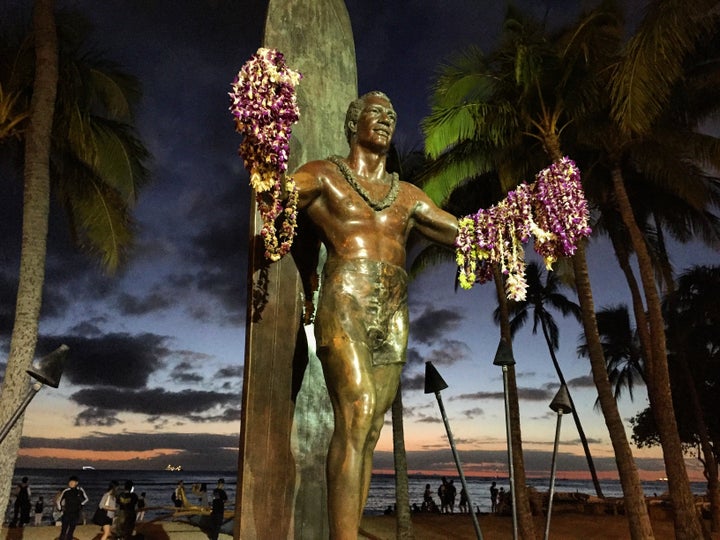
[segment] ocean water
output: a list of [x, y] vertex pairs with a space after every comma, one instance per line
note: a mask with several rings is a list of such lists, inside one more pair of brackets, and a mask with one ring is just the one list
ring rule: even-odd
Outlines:
[[[190, 492], [193, 484], [206, 483], [210, 492], [215, 486], [218, 478], [225, 478], [225, 488], [229, 499], [227, 507], [234, 505], [237, 483], [237, 471], [184, 471], [180, 472], [109, 470], [25, 469], [17, 468], [12, 484], [17, 484], [23, 475], [29, 478], [33, 505], [39, 496], [43, 496], [46, 507], [43, 523], [50, 524], [51, 504], [57, 492], [66, 487], [69, 476], [75, 474], [80, 478], [80, 484], [86, 491], [90, 500], [86, 508], [86, 519], [90, 519], [110, 481], [117, 480], [121, 485], [126, 480], [133, 480], [137, 494], [145, 492], [148, 509], [146, 519], [167, 515], [172, 511], [154, 507], [172, 507], [171, 494], [179, 480], [183, 480], [189, 501], [197, 503], [199, 499]], [[373, 475], [365, 514], [382, 514], [386, 508], [395, 504], [395, 485], [393, 475]], [[492, 479], [466, 477], [471, 504], [482, 512], [490, 512], [489, 489]], [[437, 489], [441, 482], [441, 476], [412, 475], [409, 479], [410, 503], [421, 505], [426, 484], [430, 484], [437, 503]], [[559, 478], [555, 482], [555, 492], [575, 492], [596, 495], [591, 480], [570, 480]], [[620, 481], [607, 480], [600, 483], [605, 497], [622, 497]], [[667, 488], [667, 482], [655, 481], [642, 484], [648, 496], [663, 493]], [[549, 478], [528, 479], [528, 484], [541, 492], [547, 492], [549, 488]], [[691, 485], [694, 493], [701, 494], [707, 489], [704, 483], [696, 482]], [[497, 485], [508, 490], [509, 482], [507, 478], [496, 478]], [[462, 483], [458, 477], [446, 476], [453, 480], [458, 492], [457, 503]], [[12, 503], [5, 517], [6, 523], [12, 516]]]

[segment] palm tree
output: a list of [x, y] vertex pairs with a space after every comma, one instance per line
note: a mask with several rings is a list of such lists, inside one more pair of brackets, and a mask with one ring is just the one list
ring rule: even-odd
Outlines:
[[[598, 328], [600, 333], [602, 345], [607, 364], [607, 370], [610, 381], [614, 388], [614, 395], [616, 400], [620, 398], [623, 392], [627, 391], [631, 400], [634, 399], [634, 389], [638, 381], [645, 385], [644, 362], [637, 331], [631, 327], [630, 318], [627, 306], [619, 305], [601, 309], [597, 314]], [[587, 343], [585, 342], [578, 346], [578, 355], [586, 357], [588, 353]]]
[[668, 324], [669, 348], [680, 372], [681, 388], [690, 407], [694, 434], [702, 453], [704, 470], [708, 485], [708, 497], [710, 502], [711, 530], [715, 532], [720, 531], [720, 481], [718, 477], [718, 446], [711, 441], [709, 422], [715, 417], [714, 407], [708, 404], [707, 393], [714, 393], [713, 385], [706, 382], [711, 378], [706, 375], [718, 361], [712, 357], [718, 353], [718, 328], [720, 324], [720, 310], [717, 303], [717, 296], [720, 289], [720, 267], [702, 267], [696, 266], [685, 272], [678, 278], [677, 289], [665, 296], [664, 307]]
[[[25, 198], [23, 214], [23, 235], [16, 312], [9, 355], [0, 400], [0, 420], [4, 424], [21, 403], [28, 388], [28, 379], [26, 372], [30, 365], [37, 340], [42, 287], [44, 280], [45, 257], [50, 195], [50, 145], [58, 76], [58, 54], [57, 37], [53, 12], [53, 0], [38, 0], [35, 4], [33, 19], [36, 52], [35, 79], [29, 113], [29, 121], [25, 135]], [[4, 513], [6, 506], [22, 431], [22, 417], [0, 446], [0, 473], [2, 480], [0, 491], [0, 507]]]
[[[499, 171], [500, 179], [527, 177], [525, 167], [537, 170], [549, 160], [556, 161], [562, 157], [560, 141], [561, 121], [581, 118], [602, 92], [594, 81], [597, 77], [594, 66], [605, 67], [621, 39], [623, 30], [618, 12], [603, 4], [570, 28], [551, 38], [536, 25], [511, 9], [506, 18], [504, 44], [488, 59], [472, 50], [442, 74], [436, 87], [432, 113], [425, 123], [427, 150], [438, 163], [425, 190], [441, 198], [466, 179], [492, 169]], [[608, 378], [598, 332], [584, 246], [580, 244], [572, 261], [583, 324], [588, 339], [592, 373], [618, 464], [632, 537], [636, 539], [653, 537], [642, 488], [622, 420]]]
[[[567, 386], [565, 378], [555, 353], [559, 346], [559, 330], [554, 318], [546, 307], [552, 307], [560, 311], [564, 316], [571, 315], [579, 322], [580, 316], [580, 307], [565, 296], [560, 291], [560, 279], [556, 272], [548, 272], [543, 283], [543, 273], [539, 266], [536, 262], [531, 262], [526, 269], [526, 278], [528, 286], [526, 301], [509, 301], [509, 310], [512, 317], [510, 321], [511, 333], [513, 337], [527, 321], [531, 309], [533, 320], [532, 333], [536, 335], [539, 324], [545, 339], [552, 362], [561, 385]], [[586, 437], [572, 397], [568, 389], [568, 396], [571, 404], [573, 417], [584, 451], [595, 489], [598, 497], [603, 497], [602, 491]], [[498, 318], [498, 310], [495, 313], [496, 323]]]
[[[30, 112], [27, 127], [17, 129], [24, 139], [24, 195], [21, 258], [16, 308], [8, 361], [0, 399], [0, 422], [6, 422], [27, 392], [28, 379], [26, 373], [35, 352], [44, 277], [51, 182], [70, 218], [74, 238], [92, 251], [99, 253], [107, 269], [113, 270], [125, 256], [131, 237], [130, 209], [146, 173], [144, 163], [148, 153], [134, 135], [131, 125], [130, 104], [137, 87], [135, 81], [109, 64], [79, 55], [78, 30], [56, 26], [53, 0], [37, 0], [34, 7], [32, 39], [19, 45], [13, 64], [21, 68], [31, 65], [34, 69], [2, 72], [9, 75], [2, 87], [26, 100], [26, 109], [16, 105], [20, 115]], [[0, 509], [6, 507], [22, 429], [21, 419], [0, 447]]]
[[[720, 161], [720, 144], [711, 137], [703, 136], [696, 132], [698, 118], [684, 100], [673, 101], [672, 97], [685, 68], [684, 61], [698, 44], [716, 31], [718, 22], [716, 16], [702, 22], [687, 16], [686, 5], [671, 1], [649, 3], [644, 19], [622, 52], [616, 64], [606, 71], [611, 90], [608, 105], [612, 121], [602, 132], [602, 140], [594, 142], [605, 154], [604, 161], [609, 172], [614, 204], [636, 255], [644, 300], [637, 295], [633, 296], [636, 324], [645, 352], [645, 370], [651, 408], [658, 426], [674, 513], [676, 538], [699, 538], [702, 532], [684, 464], [681, 443], [673, 410], [666, 346], [665, 324], [651, 254], [630, 198], [627, 180], [624, 174], [625, 163], [633, 158], [653, 156], [642, 163], [653, 162], [654, 167], [645, 169], [646, 176], [653, 178], [658, 185], [667, 185], [676, 170], [666, 168], [667, 155], [654, 151], [651, 155], [653, 135], [672, 125], [678, 142], [684, 142], [677, 135], [685, 136], [685, 148], [689, 147], [707, 163], [717, 166]], [[694, 6], [698, 13], [717, 9], [717, 1], [700, 2]], [[677, 193], [692, 193], [683, 179], [682, 184], [673, 184]]]

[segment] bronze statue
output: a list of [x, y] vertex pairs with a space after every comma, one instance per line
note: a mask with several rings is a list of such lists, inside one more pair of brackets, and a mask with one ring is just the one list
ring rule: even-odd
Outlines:
[[381, 92], [370, 92], [350, 104], [344, 125], [351, 151], [346, 158], [335, 157], [306, 163], [293, 174], [299, 193], [299, 207], [313, 224], [327, 251], [315, 320], [317, 352], [321, 362], [334, 412], [335, 424], [327, 460], [327, 476], [330, 537], [334, 540], [356, 538], [370, 484], [373, 452], [383, 424], [384, 416], [394, 400], [405, 360], [408, 337], [407, 276], [405, 271], [407, 238], [413, 228], [431, 241], [452, 246], [457, 234], [457, 218], [436, 206], [422, 190], [386, 171], [386, 159], [397, 118], [389, 98]]

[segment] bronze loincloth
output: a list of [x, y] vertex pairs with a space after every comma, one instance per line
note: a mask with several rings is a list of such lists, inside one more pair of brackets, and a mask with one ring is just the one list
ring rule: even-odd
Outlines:
[[315, 333], [318, 348], [330, 346], [337, 337], [366, 345], [371, 354], [373, 365], [401, 364], [405, 362], [408, 334], [407, 276], [403, 268], [393, 265], [365, 259], [327, 261], [323, 270], [315, 324]]

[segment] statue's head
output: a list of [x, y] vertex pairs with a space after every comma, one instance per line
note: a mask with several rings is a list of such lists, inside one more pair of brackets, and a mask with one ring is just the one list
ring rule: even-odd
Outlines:
[[365, 107], [367, 98], [372, 97], [378, 97], [384, 99], [392, 106], [392, 103], [387, 95], [380, 91], [370, 91], [351, 102], [348, 108], [346, 115], [344, 127], [345, 127], [345, 135], [349, 145], [355, 132], [351, 127], [351, 125], [356, 125], [361, 113]]

